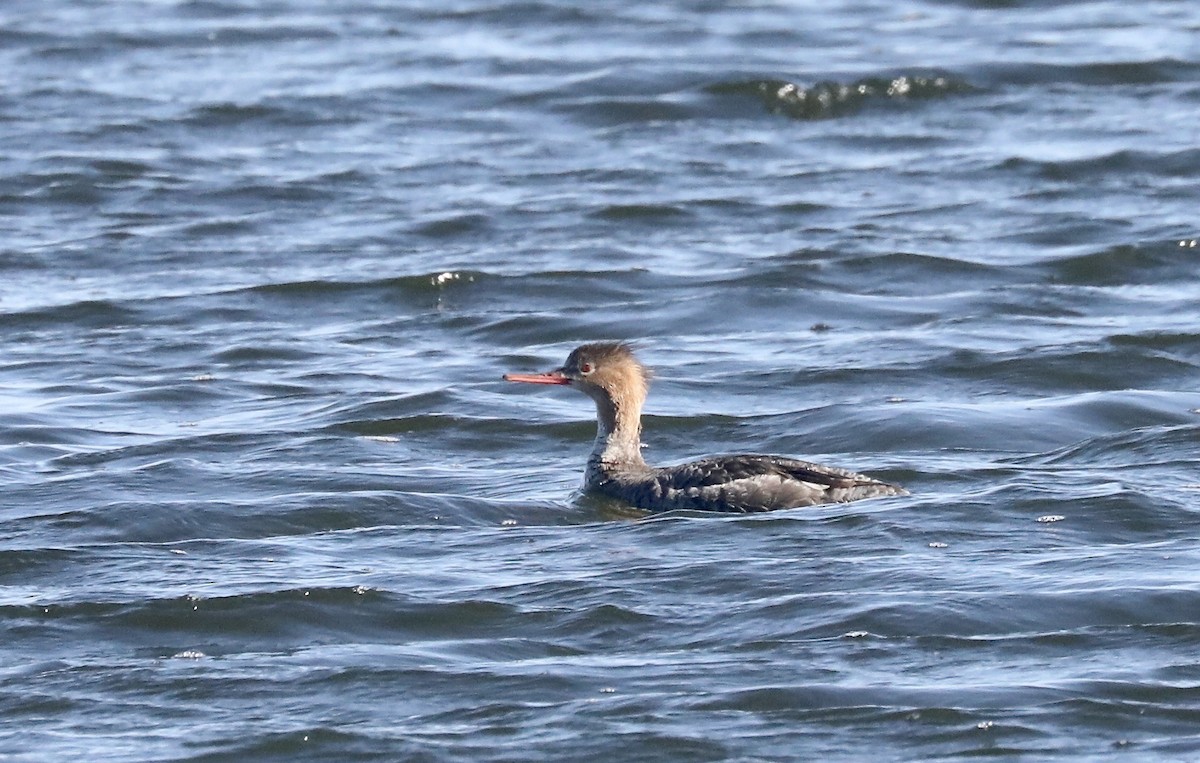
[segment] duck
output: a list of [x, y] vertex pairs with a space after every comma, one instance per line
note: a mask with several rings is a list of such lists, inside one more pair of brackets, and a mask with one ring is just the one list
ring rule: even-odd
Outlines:
[[783, 456], [754, 454], [716, 456], [670, 466], [651, 467], [642, 457], [641, 416], [653, 374], [638, 359], [631, 344], [623, 342], [592, 342], [575, 348], [560, 368], [540, 373], [506, 373], [504, 381], [535, 385], [567, 386], [582, 392], [595, 401], [598, 431], [584, 473], [583, 492], [610, 497], [641, 510], [656, 513], [685, 510], [702, 512], [753, 513], [908, 494], [905, 488], [839, 467], [827, 466]]

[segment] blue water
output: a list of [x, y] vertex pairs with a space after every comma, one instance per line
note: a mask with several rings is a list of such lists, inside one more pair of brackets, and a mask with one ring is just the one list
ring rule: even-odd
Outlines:
[[[0, 560], [0, 755], [5, 761], [528, 760], [1196, 759], [1200, 750], [1200, 7], [1170, 0], [1115, 2], [596, 3], [247, 0], [135, 3], [12, 0], [0, 7]], [[910, 488], [911, 496], [745, 517], [643, 514], [577, 493], [594, 429], [591, 401], [568, 390], [506, 386], [501, 373], [553, 368], [582, 341], [631, 339], [657, 375], [645, 415], [646, 458], [660, 464], [728, 451], [780, 453], [866, 472]]]

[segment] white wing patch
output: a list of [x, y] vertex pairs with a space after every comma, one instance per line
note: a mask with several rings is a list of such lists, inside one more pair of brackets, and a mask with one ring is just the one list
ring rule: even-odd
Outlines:
[[796, 480], [779, 474], [767, 474], [733, 480], [723, 484], [689, 488], [680, 492], [688, 498], [706, 503], [740, 507], [744, 511], [758, 511], [786, 506], [795, 507], [807, 506], [825, 502], [828, 486]]

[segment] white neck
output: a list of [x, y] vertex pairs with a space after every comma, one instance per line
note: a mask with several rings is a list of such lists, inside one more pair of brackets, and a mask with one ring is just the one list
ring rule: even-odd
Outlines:
[[593, 468], [603, 469], [616, 467], [645, 466], [640, 446], [641, 412], [641, 402], [636, 400], [619, 401], [604, 394], [594, 396], [597, 407], [597, 435], [589, 459], [589, 471]]

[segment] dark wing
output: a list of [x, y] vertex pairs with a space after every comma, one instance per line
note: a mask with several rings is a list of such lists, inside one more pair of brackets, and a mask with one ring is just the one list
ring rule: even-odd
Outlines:
[[847, 470], [778, 456], [740, 455], [706, 459], [656, 470], [655, 481], [662, 500], [676, 508], [716, 511], [753, 512], [903, 493], [902, 489]]
[[706, 459], [668, 468], [679, 486], [707, 486], [764, 476], [778, 476], [830, 487], [850, 487], [856, 484], [874, 482], [871, 478], [847, 470], [784, 457], [751, 454]]

